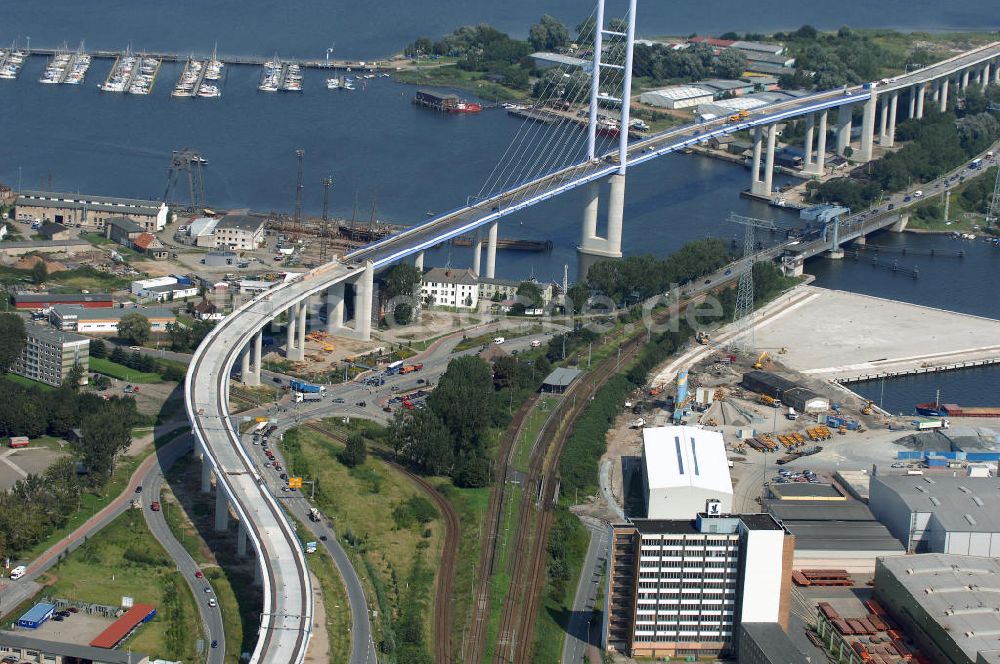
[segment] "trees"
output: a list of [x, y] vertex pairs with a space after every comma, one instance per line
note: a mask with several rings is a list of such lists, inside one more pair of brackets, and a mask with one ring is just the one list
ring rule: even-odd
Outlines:
[[41, 284], [45, 282], [49, 275], [47, 266], [43, 259], [38, 259], [30, 270], [32, 282], [36, 284]]
[[100, 339], [91, 339], [89, 346], [89, 353], [90, 357], [99, 359], [107, 357], [107, 347], [105, 342]]
[[23, 350], [26, 341], [26, 334], [24, 320], [15, 313], [0, 313], [0, 372], [7, 372]]
[[363, 435], [359, 432], [355, 432], [348, 438], [345, 449], [338, 455], [338, 460], [344, 465], [351, 469], [364, 463], [367, 456], [367, 452]]
[[445, 474], [451, 471], [454, 445], [449, 431], [434, 412], [428, 408], [405, 412], [401, 410], [397, 411], [389, 426], [389, 441], [397, 457], [431, 474]]
[[529, 33], [529, 42], [536, 51], [550, 51], [567, 46], [570, 40], [569, 31], [567, 27], [555, 18], [547, 14], [542, 16], [539, 22], [531, 26]]
[[400, 325], [408, 325], [413, 319], [413, 308], [410, 298], [413, 298], [418, 291], [422, 281], [422, 273], [415, 266], [404, 263], [398, 263], [387, 271], [384, 280], [384, 292], [387, 302], [397, 298], [406, 298], [405, 301], [394, 303], [392, 309], [393, 323]]
[[81, 461], [88, 470], [93, 483], [102, 483], [109, 478], [117, 457], [128, 448], [131, 442], [131, 419], [119, 403], [111, 403], [108, 408], [90, 415], [84, 419], [82, 429], [82, 439], [78, 445], [78, 450]]
[[720, 53], [713, 64], [713, 74], [717, 77], [725, 79], [737, 79], [741, 77], [746, 69], [747, 61], [745, 55], [741, 52], [732, 48], [727, 48]]
[[117, 327], [118, 336], [127, 340], [134, 344], [140, 345], [149, 339], [151, 328], [149, 321], [146, 317], [136, 311], [125, 315], [120, 320]]
[[541, 289], [536, 282], [526, 281], [519, 284], [516, 293], [517, 298], [526, 306], [531, 307], [541, 307], [544, 302], [543, 294]]
[[85, 372], [83, 368], [79, 363], [75, 363], [63, 380], [63, 385], [75, 391], [79, 389], [81, 382], [85, 376]]

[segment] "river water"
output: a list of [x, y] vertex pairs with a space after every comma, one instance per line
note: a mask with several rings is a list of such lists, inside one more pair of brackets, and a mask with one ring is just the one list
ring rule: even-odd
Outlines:
[[[47, 189], [50, 175], [55, 190], [155, 198], [164, 196], [170, 151], [189, 146], [205, 155], [208, 201], [215, 206], [289, 211], [295, 199], [295, 148], [306, 149], [304, 210], [317, 215], [322, 205], [321, 179], [333, 176], [332, 215], [366, 221], [373, 215], [394, 223], [411, 224], [460, 205], [484, 183], [521, 124], [498, 109], [463, 117], [438, 114], [411, 105], [414, 88], [379, 77], [355, 92], [325, 90], [322, 71], [306, 71], [302, 94], [265, 94], [255, 89], [261, 71], [254, 67], [227, 66], [221, 100], [170, 98], [182, 65], [165, 62], [150, 97], [103, 94], [96, 87], [109, 74], [110, 60], [95, 60], [83, 86], [44, 86], [37, 82], [46, 61], [36, 56], [27, 63], [17, 81], [0, 81], [0, 136], [4, 136], [0, 182]], [[210, 4], [186, 0], [138, 5], [124, 0], [108, 0], [100, 5], [63, 0], [44, 3], [16, 0], [6, 3], [0, 43], [30, 37], [35, 47], [86, 41], [87, 48], [209, 52], [217, 43], [220, 54], [272, 54], [319, 58], [332, 46], [335, 57], [371, 59], [396, 51], [419, 34], [441, 35], [457, 25], [485, 21], [521, 36], [543, 10], [573, 25], [593, 9], [589, 1], [547, 0], [543, 8], [527, 0], [498, 3], [487, 0], [380, 1], [376, 11], [371, 3], [224, 1]], [[626, 254], [649, 252], [664, 256], [695, 238], [741, 236], [741, 231], [725, 221], [730, 212], [794, 223], [794, 214], [737, 197], [749, 185], [747, 169], [698, 156], [668, 156], [629, 172], [623, 249]], [[642, 36], [792, 28], [807, 23], [831, 29], [840, 25], [930, 29], [983, 29], [1000, 26], [1000, 8], [980, 0], [957, 0], [946, 5], [928, 0], [886, 0], [875, 13], [866, 2], [806, 3], [778, 0], [768, 2], [767, 11], [747, 12], [745, 2], [722, 0], [708, 13], [701, 2], [640, 2], [638, 31]], [[921, 270], [916, 280], [858, 261], [817, 261], [807, 265], [819, 284], [1000, 319], [1000, 302], [979, 285], [996, 273], [1000, 253], [983, 244], [961, 243], [967, 254], [965, 260], [894, 255], [886, 257]], [[498, 276], [561, 280], [565, 264], [574, 276], [583, 194], [578, 190], [508, 218], [501, 226], [501, 236], [553, 240], [551, 254], [503, 252], [498, 261]], [[884, 399], [893, 411], [933, 397], [934, 387], [948, 379], [947, 400], [967, 404], [995, 401], [983, 393], [998, 394], [1000, 369], [887, 382]], [[470, 248], [443, 248], [428, 257], [428, 264], [470, 266]], [[953, 240], [883, 233], [880, 243], [951, 247]]]

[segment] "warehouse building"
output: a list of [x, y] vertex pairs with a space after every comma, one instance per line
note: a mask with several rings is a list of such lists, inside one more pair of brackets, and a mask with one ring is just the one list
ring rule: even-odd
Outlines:
[[592, 61], [579, 58], [567, 55], [549, 52], [537, 52], [530, 55], [535, 69], [542, 71], [554, 68], [561, 68], [565, 70], [579, 69], [587, 72], [592, 71]]
[[753, 93], [755, 89], [755, 83], [740, 80], [722, 79], [710, 79], [697, 82], [697, 87], [713, 91], [716, 97], [720, 98], [726, 95], [731, 95], [738, 96]]
[[768, 514], [710, 516], [700, 513], [693, 519], [636, 519], [629, 523], [612, 525], [602, 638], [604, 646], [632, 657], [669, 658], [732, 657], [734, 653], [740, 623], [774, 623], [786, 629], [790, 605], [790, 579], [794, 539]]
[[42, 239], [47, 241], [58, 240], [67, 240], [71, 239], [71, 232], [69, 228], [59, 223], [46, 222], [41, 225], [37, 232]]
[[185, 277], [179, 278], [175, 276], [166, 276], [133, 281], [131, 285], [131, 293], [139, 298], [150, 299], [161, 302], [197, 295], [198, 288], [191, 280]]
[[104, 227], [105, 237], [120, 245], [133, 249], [133, 241], [145, 232], [143, 228], [130, 219], [123, 217], [115, 217], [107, 220]]
[[116, 217], [125, 217], [137, 223], [147, 232], [158, 232], [164, 228], [168, 220], [168, 209], [164, 203], [156, 201], [65, 193], [32, 191], [21, 192], [15, 203], [16, 219], [23, 221], [43, 220], [65, 225], [79, 225], [86, 229], [103, 229], [109, 219]]
[[138, 307], [95, 309], [87, 309], [79, 306], [57, 305], [51, 308], [50, 320], [56, 328], [66, 331], [76, 331], [83, 334], [117, 334], [117, 326], [122, 317], [130, 313], [138, 313], [147, 318], [152, 332], [166, 332], [166, 324], [177, 323], [175, 311], [166, 308]]
[[640, 103], [661, 108], [678, 109], [692, 107], [712, 102], [715, 96], [715, 91], [691, 85], [677, 85], [642, 93], [639, 98]]
[[741, 664], [806, 664], [809, 660], [796, 646], [783, 628], [778, 623], [766, 623], [744, 622], [740, 625], [739, 633], [737, 661]]
[[255, 217], [245, 214], [227, 214], [218, 221], [214, 228], [213, 234], [216, 241], [216, 247], [240, 251], [257, 249], [264, 242], [264, 231], [265, 223], [263, 218]]
[[[905, 555], [905, 551], [901, 542], [893, 536], [883, 524], [877, 521], [867, 506], [858, 501], [843, 497], [837, 500], [769, 499], [764, 501], [764, 509], [780, 522], [784, 528], [796, 538], [794, 569], [843, 569], [853, 574], [873, 574], [877, 557]], [[804, 483], [781, 485], [781, 487], [805, 487], [828, 486]]]
[[29, 629], [36, 629], [51, 618], [54, 613], [56, 608], [55, 604], [41, 602], [36, 604], [18, 619], [17, 624], [18, 627]]
[[780, 56], [785, 52], [785, 48], [783, 44], [748, 41], [739, 40], [732, 43], [731, 47], [748, 54], [748, 58], [752, 54], [769, 54], [773, 56]]
[[991, 558], [929, 553], [919, 555], [879, 560], [874, 579], [876, 599], [917, 645], [925, 658], [937, 664], [985, 664], [1000, 661], [1000, 613], [997, 599], [1000, 595], [1000, 562]]
[[55, 642], [29, 637], [19, 633], [0, 631], [0, 660], [6, 661], [7, 657], [13, 657], [18, 662], [26, 662], [50, 664], [149, 664], [148, 655], [130, 650], [108, 650], [62, 642]]
[[77, 305], [90, 308], [114, 307], [114, 300], [110, 293], [77, 293], [69, 294], [18, 292], [14, 297], [16, 310], [37, 310], [46, 309], [57, 304], [66, 304]]
[[783, 377], [773, 373], [756, 370], [744, 374], [741, 381], [741, 385], [750, 391], [766, 395], [780, 400], [786, 405], [791, 406], [801, 412], [824, 412], [830, 409], [830, 403], [828, 399]]
[[732, 509], [733, 489], [722, 433], [699, 428], [682, 426], [668, 426], [643, 429], [642, 481], [648, 519], [690, 519], [700, 512], [730, 513]]
[[87, 371], [89, 367], [89, 339], [79, 335], [55, 330], [41, 325], [25, 324], [26, 342], [20, 354], [11, 367], [11, 372], [53, 386], [60, 386], [66, 377], [77, 363], [85, 372], [80, 384], [86, 384]]
[[996, 478], [943, 476], [877, 475], [871, 478], [869, 493], [869, 504], [873, 513], [898, 538], [905, 544], [907, 551], [915, 553], [929, 552], [962, 555], [1000, 557], [1000, 493]]

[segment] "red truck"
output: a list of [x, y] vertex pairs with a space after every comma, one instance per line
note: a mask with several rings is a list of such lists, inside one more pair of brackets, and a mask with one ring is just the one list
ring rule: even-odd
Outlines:
[[16, 436], [10, 438], [9, 443], [9, 448], [24, 448], [29, 446], [29, 439], [25, 436]]
[[420, 371], [425, 366], [421, 363], [414, 363], [416, 364], [404, 366], [400, 370], [400, 374], [407, 374], [413, 372]]

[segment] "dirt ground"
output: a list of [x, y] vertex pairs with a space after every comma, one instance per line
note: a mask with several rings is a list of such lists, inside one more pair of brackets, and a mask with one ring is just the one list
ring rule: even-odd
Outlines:
[[87, 614], [79, 612], [60, 622], [49, 620], [37, 629], [32, 631], [31, 636], [38, 639], [69, 643], [80, 645], [86, 645], [115, 621], [100, 616]]

